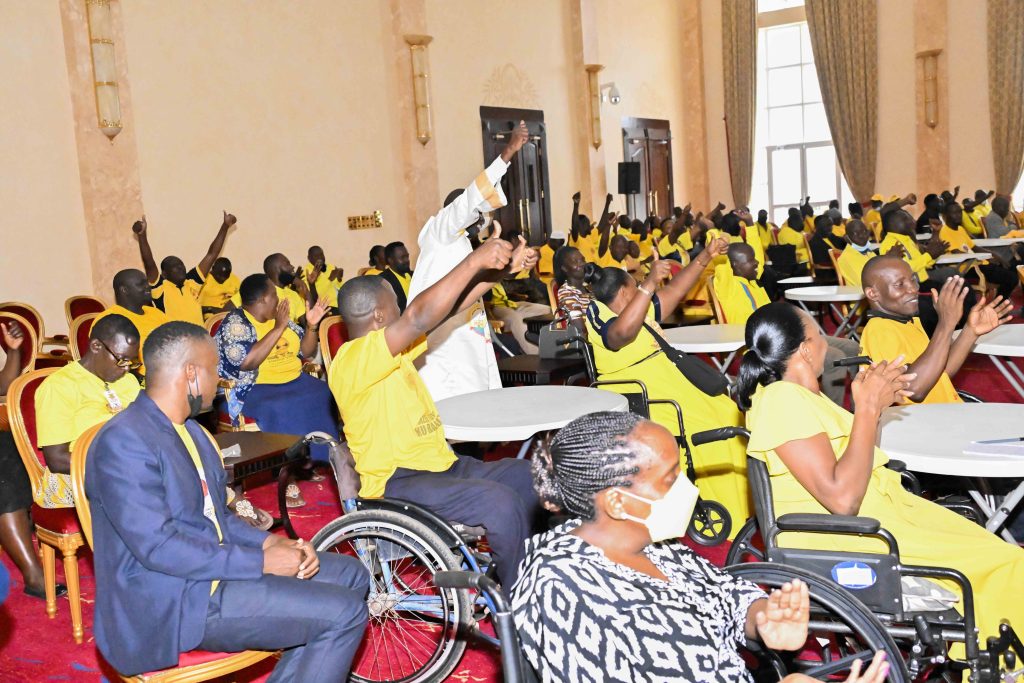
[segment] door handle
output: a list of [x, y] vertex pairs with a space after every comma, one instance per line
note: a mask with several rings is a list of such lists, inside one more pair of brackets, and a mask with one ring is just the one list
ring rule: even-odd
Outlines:
[[653, 205], [651, 213], [653, 214], [657, 214], [658, 195], [658, 191], [653, 191]]
[[529, 236], [532, 231], [532, 218], [530, 208], [530, 202], [528, 198], [521, 199], [522, 200], [526, 217], [526, 230], [525, 230], [527, 238], [529, 238]]
[[519, 218], [519, 229], [522, 231], [525, 227], [524, 209], [523, 205], [523, 201], [521, 198], [518, 202]]

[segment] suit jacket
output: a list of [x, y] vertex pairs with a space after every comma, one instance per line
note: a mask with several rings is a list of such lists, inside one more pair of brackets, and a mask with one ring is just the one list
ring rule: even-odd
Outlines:
[[389, 283], [395, 292], [398, 300], [398, 305], [401, 312], [404, 312], [407, 304], [407, 298], [404, 289], [395, 274], [389, 269], [385, 269], [379, 276]]
[[224, 539], [220, 544], [214, 524], [203, 515], [203, 493], [195, 465], [171, 422], [143, 391], [132, 404], [105, 424], [90, 448], [86, 466], [86, 490], [92, 512], [96, 594], [94, 631], [97, 645], [108, 661], [122, 674], [130, 675], [176, 665], [180, 653], [197, 648], [204, 634], [212, 580], [258, 579], [262, 576], [264, 532], [256, 530], [229, 512], [226, 506], [226, 477], [220, 457], [204, 429], [191, 419], [185, 424], [197, 447]]

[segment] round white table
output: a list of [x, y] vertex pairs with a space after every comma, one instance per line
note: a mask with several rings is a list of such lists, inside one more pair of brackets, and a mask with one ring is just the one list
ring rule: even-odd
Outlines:
[[979, 238], [973, 240], [975, 246], [985, 248], [1002, 247], [1006, 247], [1016, 243], [1024, 242], [1024, 238]]
[[[854, 318], [859, 308], [858, 304], [865, 298], [861, 287], [832, 285], [834, 286], [823, 286], [801, 287], [790, 289], [785, 292], [785, 298], [794, 301], [814, 318], [806, 303], [829, 303], [831, 310], [840, 318], [840, 323], [833, 336], [840, 337], [844, 336], [844, 332], [848, 332], [847, 336], [856, 338], [856, 322]], [[847, 313], [844, 315], [837, 305], [849, 304]], [[816, 321], [823, 335], [827, 333]]]
[[942, 255], [936, 259], [936, 264], [941, 265], [947, 265], [960, 264], [968, 261], [977, 260], [984, 260], [991, 257], [986, 253], [963, 252], [961, 253], [951, 253]]
[[814, 281], [812, 276], [806, 275], [808, 276], [794, 276], [785, 278], [778, 280], [777, 284], [784, 285], [794, 285], [813, 284]]
[[627, 399], [622, 395], [607, 390], [570, 386], [525, 386], [470, 393], [441, 400], [436, 404], [447, 438], [454, 441], [487, 442], [514, 441], [526, 441], [519, 455], [524, 457], [533, 436], [541, 432], [560, 428], [580, 416], [599, 411], [627, 412], [628, 406]]
[[[697, 325], [672, 328], [664, 331], [664, 339], [673, 347], [683, 352], [709, 354], [721, 373], [725, 375], [737, 353], [745, 345], [745, 325], [733, 324], [716, 324], [714, 325]], [[723, 361], [719, 359], [718, 354], [728, 354]]]
[[[998, 531], [1010, 513], [1024, 497], [1024, 457], [996, 454], [981, 454], [975, 451], [986, 446], [975, 442], [1024, 437], [1024, 404], [983, 403], [979, 404], [946, 403], [902, 406], [887, 408], [883, 413], [880, 426], [879, 446], [890, 457], [905, 462], [909, 470], [942, 475], [966, 477], [973, 484], [968, 492], [986, 515], [986, 528], [994, 533]], [[984, 480], [991, 478], [1021, 478], [1018, 486], [999, 503], [987, 490]], [[1012, 537], [1004, 530], [1003, 537], [1012, 542]]]
[[972, 351], [979, 354], [988, 355], [997, 369], [1017, 392], [1024, 399], [1024, 372], [1008, 357], [1024, 357], [1024, 324], [1008, 324], [999, 327], [978, 339]]

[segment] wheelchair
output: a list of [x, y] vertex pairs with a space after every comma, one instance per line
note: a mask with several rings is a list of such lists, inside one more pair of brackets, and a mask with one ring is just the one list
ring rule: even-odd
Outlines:
[[[884, 649], [893, 665], [889, 675], [893, 682], [927, 680], [958, 680], [966, 670], [970, 683], [992, 683], [1017, 680], [1024, 672], [1019, 666], [1024, 654], [1024, 645], [1008, 623], [1001, 624], [998, 637], [990, 637], [982, 651], [974, 622], [973, 587], [962, 572], [946, 568], [906, 565], [901, 562], [897, 540], [874, 519], [856, 516], [804, 513], [775, 516], [771, 486], [766, 465], [758, 459], [748, 458], [748, 474], [756, 515], [745, 523], [735, 539], [726, 560], [729, 572], [770, 588], [798, 576], [810, 586], [812, 601], [809, 646], [799, 657], [784, 660], [776, 653], [749, 651], [774, 671], [800, 671], [817, 678], [846, 671], [854, 659], [868, 659], [876, 649]], [[888, 546], [885, 554], [779, 547], [779, 533], [794, 532], [878, 538]], [[921, 598], [921, 589], [930, 586], [920, 580], [943, 579], [956, 583], [962, 594], [963, 616], [942, 600]], [[744, 428], [731, 427], [694, 434], [693, 445], [750, 435]], [[965, 659], [953, 659], [947, 651], [951, 643], [964, 643]]]
[[[493, 594], [468, 586], [440, 586], [432, 579], [437, 572], [464, 571], [486, 576], [494, 571], [490, 556], [476, 546], [486, 531], [482, 528], [450, 523], [420, 505], [397, 499], [359, 499], [359, 480], [350, 451], [342, 444], [323, 432], [312, 432], [288, 449], [285, 469], [305, 459], [310, 444], [327, 444], [344, 514], [325, 525], [310, 541], [318, 553], [333, 552], [357, 558], [372, 575], [368, 599], [369, 621], [365, 637], [353, 661], [350, 681], [365, 683], [400, 681], [404, 683], [440, 682], [446, 679], [460, 662], [470, 635], [495, 644], [499, 640], [479, 630], [478, 621], [495, 610]], [[295, 537], [286, 518], [284, 527]]]

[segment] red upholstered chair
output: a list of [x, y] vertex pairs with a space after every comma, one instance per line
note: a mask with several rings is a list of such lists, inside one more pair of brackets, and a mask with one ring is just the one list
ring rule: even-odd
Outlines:
[[[32, 517], [40, 544], [44, 573], [47, 613], [51, 619], [56, 615], [55, 580], [55, 548], [62, 552], [75, 641], [82, 643], [83, 631], [77, 556], [77, 549], [85, 544], [74, 508], [44, 508], [32, 503]], [[37, 424], [35, 406], [35, 395], [43, 380], [58, 368], [44, 368], [18, 377], [11, 385], [8, 392], [8, 407], [11, 430], [20, 455], [28, 473], [34, 492], [40, 486], [45, 465], [43, 454], [37, 443]]]
[[[35, 330], [25, 318], [15, 313], [0, 311], [0, 322], [9, 325], [14, 324], [21, 330], [25, 337], [20, 347], [22, 372], [30, 371], [35, 369], [38, 352], [37, 336]], [[0, 347], [5, 353], [9, 350], [0, 334]]]
[[[46, 337], [44, 321], [37, 309], [27, 303], [17, 302], [2, 302], [0, 306], [0, 311], [13, 313], [21, 316], [26, 319], [36, 332], [39, 353], [41, 357], [49, 354], [55, 356], [68, 355], [68, 335], [58, 335], [50, 337]], [[45, 351], [44, 347], [50, 347], [55, 350], [51, 352]]]
[[73, 321], [69, 333], [72, 358], [76, 361], [80, 360], [87, 351], [90, 341], [91, 328], [96, 319], [100, 315], [97, 313], [91, 313], [80, 316]]
[[65, 312], [68, 323], [69, 331], [76, 318], [93, 313], [102, 313], [107, 307], [105, 303], [97, 297], [88, 295], [78, 295], [68, 298], [65, 302]]
[[[238, 653], [217, 653], [197, 650], [180, 654], [177, 667], [131, 676], [121, 676], [123, 681], [144, 683], [194, 683], [215, 679], [251, 666], [276, 653], [261, 651], [246, 651]], [[92, 546], [91, 510], [85, 492], [85, 468], [89, 447], [102, 425], [96, 425], [85, 432], [79, 437], [71, 454], [71, 476], [77, 514], [85, 540]]]
[[350, 339], [346, 325], [340, 316], [330, 316], [321, 321], [319, 343], [325, 371], [329, 370], [331, 362], [343, 344]]
[[210, 316], [205, 322], [204, 324], [211, 337], [215, 337], [223, 321], [227, 314], [227, 312], [222, 312]]

